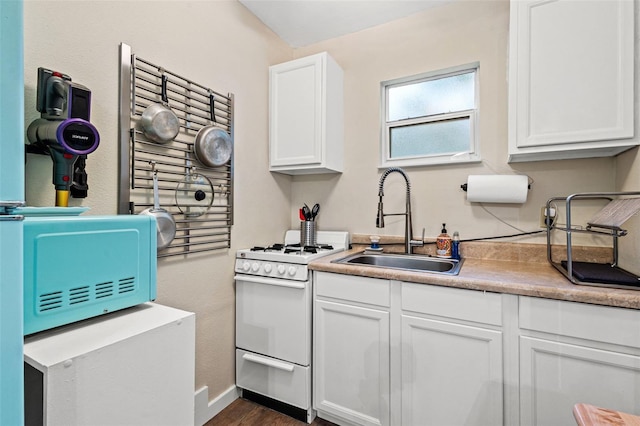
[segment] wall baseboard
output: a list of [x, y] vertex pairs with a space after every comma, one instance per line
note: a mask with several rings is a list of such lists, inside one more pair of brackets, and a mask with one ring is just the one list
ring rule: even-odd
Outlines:
[[195, 392], [194, 401], [195, 410], [194, 421], [194, 426], [201, 426], [211, 419], [239, 397], [239, 389], [234, 385], [233, 385], [209, 403], [208, 387], [206, 385]]

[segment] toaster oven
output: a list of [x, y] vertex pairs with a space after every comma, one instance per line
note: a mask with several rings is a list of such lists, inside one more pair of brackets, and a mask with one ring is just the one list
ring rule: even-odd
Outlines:
[[118, 215], [114, 216], [48, 216], [24, 217], [24, 335], [30, 334], [104, 314], [154, 300], [156, 296], [156, 225], [154, 217], [139, 215]]

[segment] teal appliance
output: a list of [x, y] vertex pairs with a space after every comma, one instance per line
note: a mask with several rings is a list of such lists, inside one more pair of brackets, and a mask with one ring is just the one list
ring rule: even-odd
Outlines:
[[49, 215], [53, 212], [66, 212], [73, 208], [50, 208], [38, 213], [25, 212], [23, 242], [24, 246], [24, 336], [133, 306], [155, 299], [156, 295], [157, 237], [155, 218], [146, 215], [80, 216], [67, 214]]
[[0, 0], [0, 136], [0, 425], [20, 425], [24, 424], [23, 387], [23, 373], [22, 290], [22, 242], [23, 224], [22, 217], [13, 213], [13, 208], [24, 205], [25, 196], [24, 185], [24, 158], [25, 154], [24, 141], [24, 90], [23, 31], [23, 0], [11, 1]]

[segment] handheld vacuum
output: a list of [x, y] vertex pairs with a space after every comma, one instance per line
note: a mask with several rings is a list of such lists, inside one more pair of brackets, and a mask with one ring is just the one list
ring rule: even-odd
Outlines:
[[[97, 149], [100, 138], [97, 129], [90, 122], [91, 93], [89, 89], [72, 81], [68, 75], [40, 67], [38, 71], [37, 96], [37, 110], [41, 113], [41, 117], [30, 124], [27, 130], [27, 138], [33, 148], [27, 152], [43, 153], [50, 155], [53, 161], [53, 181], [56, 191], [56, 206], [67, 207], [70, 192], [80, 197], [86, 196], [86, 175], [84, 167], [86, 156]], [[74, 174], [77, 178], [74, 183]]]

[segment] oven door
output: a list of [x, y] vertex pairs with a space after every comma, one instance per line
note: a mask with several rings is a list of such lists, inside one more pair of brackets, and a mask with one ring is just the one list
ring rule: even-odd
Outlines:
[[236, 275], [236, 346], [241, 349], [305, 366], [310, 365], [311, 339], [311, 281], [297, 281], [242, 275]]

